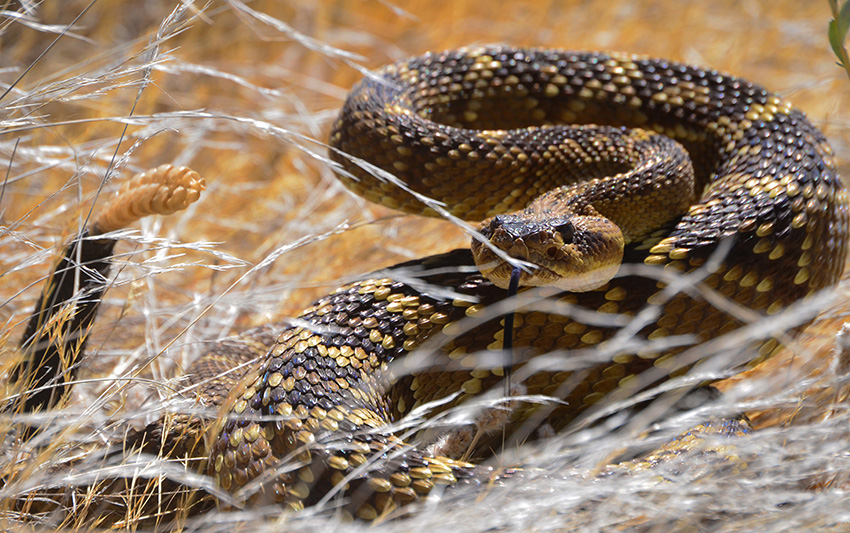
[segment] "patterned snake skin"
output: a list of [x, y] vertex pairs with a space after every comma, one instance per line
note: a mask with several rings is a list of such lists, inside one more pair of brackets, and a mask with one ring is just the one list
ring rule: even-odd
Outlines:
[[[700, 360], [699, 345], [835, 284], [842, 273], [848, 233], [848, 200], [825, 137], [790, 103], [745, 80], [683, 64], [621, 55], [506, 48], [483, 48], [428, 54], [380, 69], [354, 87], [331, 133], [331, 158], [340, 165], [343, 183], [365, 198], [396, 209], [433, 215], [439, 208], [471, 221], [525, 208], [537, 196], [560, 187], [587, 190], [588, 180], [600, 191], [583, 205], [636, 230], [626, 235], [620, 275], [585, 293], [532, 288], [519, 294], [510, 350], [503, 350], [506, 292], [481, 274], [469, 250], [459, 250], [395, 266], [376, 277], [344, 286], [314, 303], [276, 339], [266, 330], [218, 347], [188, 370], [209, 403], [222, 406], [222, 415], [209, 432], [208, 472], [220, 487], [245, 499], [283, 504], [295, 510], [342, 495], [347, 512], [369, 520], [427, 495], [435, 485], [487, 482], [489, 471], [470, 462], [533, 437], [541, 426], [561, 431], [595, 403], [628, 396], [687, 370]], [[478, 425], [451, 431], [447, 437], [394, 433], [387, 427], [431, 401], [446, 399], [431, 415], [487, 394], [505, 395], [505, 375], [511, 375], [510, 395], [547, 395], [559, 402], [512, 401], [500, 410], [482, 409]], [[691, 164], [663, 149], [623, 148], [630, 140], [678, 149], [658, 134], [682, 144], [694, 165], [690, 184], [670, 190], [669, 172]], [[626, 189], [640, 189], [650, 204], [638, 204], [602, 176], [633, 174], [647, 163], [661, 169], [660, 177], [626, 178]], [[755, 363], [780, 350], [779, 340], [767, 337], [740, 348], [739, 364]], [[243, 377], [216, 375], [259, 354], [263, 356]], [[525, 235], [527, 248], [551, 246], [552, 233]], [[565, 123], [601, 126], [576, 130], [557, 126]], [[655, 218], [650, 227], [640, 225], [645, 218]], [[488, 220], [480, 232], [490, 238]], [[424, 204], [421, 194], [438, 202]]]

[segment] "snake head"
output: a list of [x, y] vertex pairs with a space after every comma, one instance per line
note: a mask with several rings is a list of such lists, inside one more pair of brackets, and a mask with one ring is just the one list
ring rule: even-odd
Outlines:
[[553, 216], [549, 213], [542, 215], [530, 210], [495, 216], [482, 222], [478, 229], [487, 242], [473, 240], [471, 248], [476, 265], [485, 277], [498, 287], [507, 289], [513, 266], [491, 249], [497, 248], [513, 258], [532, 263], [533, 267], [523, 271], [520, 280], [520, 286], [553, 286], [563, 290], [581, 292], [592, 290], [605, 284], [617, 273], [623, 257], [624, 237], [617, 225], [599, 214], [589, 205], [578, 213], [574, 212]]

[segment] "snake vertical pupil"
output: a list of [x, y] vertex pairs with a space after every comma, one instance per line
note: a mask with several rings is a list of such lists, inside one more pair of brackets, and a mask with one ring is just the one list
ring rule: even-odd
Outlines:
[[570, 222], [563, 222], [558, 224], [554, 227], [554, 231], [560, 234], [563, 240], [566, 244], [572, 243], [574, 237], [575, 229], [574, 225]]

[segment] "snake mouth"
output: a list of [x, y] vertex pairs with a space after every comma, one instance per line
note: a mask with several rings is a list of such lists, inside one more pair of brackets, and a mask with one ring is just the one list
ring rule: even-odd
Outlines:
[[[477, 264], [478, 268], [486, 278], [499, 288], [508, 290], [511, 276], [514, 269], [514, 265], [494, 255], [494, 260], [481, 264]], [[519, 285], [523, 287], [546, 286], [551, 286], [560, 276], [554, 271], [548, 268], [534, 264], [529, 265], [523, 265], [520, 267], [521, 271]]]
[[[571, 292], [585, 292], [593, 290], [607, 283], [617, 274], [620, 264], [603, 265], [587, 272], [573, 274], [566, 276], [550, 268], [537, 264], [533, 264], [529, 267], [523, 265], [519, 285], [525, 287], [536, 287], [549, 286]], [[477, 265], [482, 274], [496, 286], [502, 289], [508, 289], [514, 266], [510, 263], [497, 257], [493, 261]]]

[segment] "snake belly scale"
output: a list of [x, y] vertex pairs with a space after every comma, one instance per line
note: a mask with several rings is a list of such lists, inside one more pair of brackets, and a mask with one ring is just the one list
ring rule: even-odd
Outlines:
[[[346, 185], [369, 200], [413, 213], [436, 214], [415, 193], [432, 198], [456, 217], [486, 221], [480, 232], [487, 238], [516, 222], [502, 214], [525, 211], [540, 196], [555, 190], [534, 213], [556, 210], [549, 202], [593, 189], [573, 212], [602, 216], [623, 225], [618, 262], [656, 268], [660, 275], [627, 270], [570, 291], [542, 291], [538, 303], [516, 311], [510, 360], [487, 355], [502, 350], [503, 319], [490, 308], [506, 297], [499, 281], [479, 272], [471, 250], [459, 250], [394, 266], [377, 276], [339, 288], [301, 313], [299, 325], [287, 327], [246, 375], [212, 378], [231, 361], [242, 363], [259, 352], [255, 342], [232, 343], [197, 361], [187, 374], [200, 384], [200, 396], [222, 410], [209, 432], [208, 472], [222, 488], [247, 499], [278, 502], [294, 509], [342, 496], [346, 510], [362, 518], [375, 518], [428, 494], [436, 484], [485, 483], [489, 471], [464, 460], [526, 440], [542, 423], [558, 431], [612, 392], [625, 396], [686, 370], [698, 360], [679, 358], [689, 348], [739, 328], [752, 318], [776, 314], [795, 302], [838, 282], [847, 248], [848, 200], [825, 137], [785, 100], [743, 79], [679, 63], [603, 53], [487, 47], [428, 54], [382, 68], [355, 85], [332, 129], [330, 153]], [[519, 394], [552, 396], [560, 402], [544, 405], [514, 402], [495, 433], [452, 436], [466, 447], [411, 445], [385, 428], [429, 401], [449, 398], [439, 409], [447, 409], [502, 387], [509, 366]], [[545, 231], [529, 231], [522, 246], [552, 255], [552, 243], [578, 242], [582, 224], [559, 220]], [[740, 349], [751, 364], [779, 350], [777, 339], [765, 338]], [[611, 347], [611, 342], [647, 306], [657, 313], [629, 334], [631, 341]], [[571, 354], [608, 346], [607, 357], [571, 362]], [[693, 273], [690, 285], [670, 291], [669, 273]], [[534, 357], [554, 352], [560, 354], [554, 364], [532, 367]], [[626, 189], [616, 188], [605, 176], [619, 176]], [[679, 345], [652, 344], [676, 336]], [[372, 167], [396, 176], [403, 188]], [[588, 321], [581, 308], [603, 318]], [[177, 427], [173, 439], [191, 437]], [[631, 190], [650, 204], [632, 201]], [[642, 172], [652, 166], [658, 179]]]

